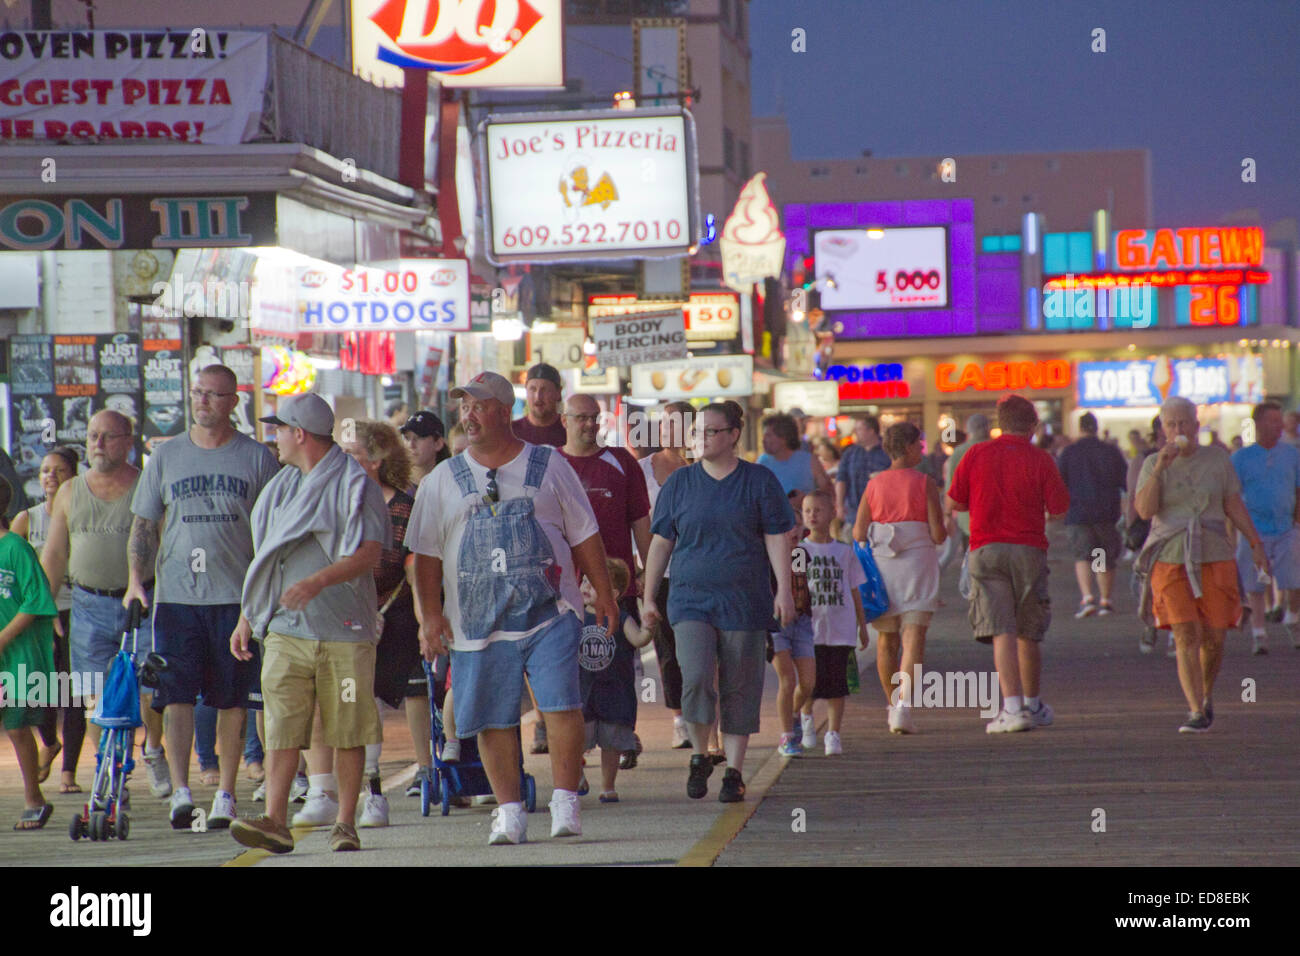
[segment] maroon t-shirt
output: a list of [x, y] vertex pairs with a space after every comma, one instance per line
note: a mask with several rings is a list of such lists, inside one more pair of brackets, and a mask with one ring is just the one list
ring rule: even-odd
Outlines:
[[[634, 580], [636, 571], [631, 530], [633, 523], [651, 513], [644, 474], [633, 456], [622, 447], [605, 447], [595, 455], [575, 457], [560, 452], [577, 474], [586, 492], [595, 515], [607, 555], [625, 561]], [[624, 596], [635, 595], [635, 581], [631, 580]]]
[[533, 425], [526, 416], [512, 422], [513, 432], [516, 437], [533, 444], [540, 445], [550, 445], [557, 448], [561, 448], [567, 443], [567, 434], [561, 419], [557, 417], [556, 421], [551, 426], [539, 426]]
[[1045, 533], [1045, 513], [1062, 514], [1069, 508], [1070, 495], [1051, 455], [1032, 445], [1028, 437], [1006, 434], [995, 439], [973, 445], [961, 459], [948, 494], [953, 501], [969, 506], [970, 515], [970, 547], [972, 551], [988, 543], [1006, 543], [1028, 545], [1047, 551], [1048, 543]]

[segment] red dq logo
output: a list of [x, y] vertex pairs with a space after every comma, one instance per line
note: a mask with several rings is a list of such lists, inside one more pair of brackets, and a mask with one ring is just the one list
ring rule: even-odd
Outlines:
[[396, 51], [382, 46], [377, 53], [380, 60], [401, 67], [426, 69], [454, 75], [473, 74], [490, 67], [507, 55], [542, 20], [542, 15], [525, 0], [388, 0], [369, 18], [391, 40]]
[[306, 270], [301, 274], [300, 285], [307, 288], [319, 288], [325, 285], [328, 280], [326, 274], [318, 270]]
[[454, 270], [447, 270], [445, 269], [434, 272], [431, 277], [431, 283], [436, 286], [445, 286], [452, 285], [456, 280], [456, 274]]

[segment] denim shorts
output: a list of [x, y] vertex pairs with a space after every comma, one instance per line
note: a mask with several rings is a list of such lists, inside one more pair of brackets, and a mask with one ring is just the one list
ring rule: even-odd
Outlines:
[[789, 651], [793, 659], [811, 658], [815, 656], [812, 618], [808, 616], [800, 616], [790, 625], [772, 634], [774, 652]]
[[[1279, 535], [1260, 535], [1271, 567], [1273, 579], [1279, 589], [1291, 589], [1300, 588], [1300, 555], [1296, 554], [1300, 546], [1300, 535], [1294, 527]], [[1251, 594], [1264, 592], [1265, 584], [1260, 582], [1247, 540], [1244, 535], [1239, 535], [1236, 559], [1241, 582], [1245, 591]]]
[[[72, 590], [69, 636], [70, 659], [74, 694], [92, 693], [92, 687], [80, 689], [82, 675], [105, 675], [118, 650], [123, 647], [123, 636], [126, 628], [128, 612], [123, 606], [120, 598], [98, 595], [74, 586]], [[153, 649], [153, 638], [150, 617], [146, 615], [137, 630], [135, 647], [137, 662]], [[132, 652], [132, 641], [129, 635], [125, 642], [125, 651]], [[87, 676], [90, 681], [94, 687], [94, 676]]]
[[582, 707], [578, 655], [582, 624], [575, 614], [564, 612], [531, 636], [520, 640], [498, 640], [477, 651], [452, 651], [451, 677], [457, 735], [464, 739], [487, 729], [503, 729], [519, 726], [521, 717], [520, 706], [526, 673], [541, 712], [580, 711]]

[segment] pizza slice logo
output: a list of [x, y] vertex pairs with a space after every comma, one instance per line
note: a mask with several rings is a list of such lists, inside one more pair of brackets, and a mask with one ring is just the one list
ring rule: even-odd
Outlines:
[[588, 168], [584, 165], [578, 165], [572, 170], [567, 178], [562, 177], [559, 182], [559, 190], [566, 208], [571, 209], [575, 206], [589, 206], [599, 204], [603, 210], [607, 210], [611, 202], [618, 200], [619, 196], [617, 189], [608, 172], [603, 173], [594, 186], [590, 185]]

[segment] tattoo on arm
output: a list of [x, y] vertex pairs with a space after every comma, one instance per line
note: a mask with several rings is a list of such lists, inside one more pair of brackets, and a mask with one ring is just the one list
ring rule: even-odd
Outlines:
[[159, 531], [157, 522], [137, 516], [133, 520], [130, 534], [128, 549], [130, 568], [143, 582], [154, 568], [159, 544]]

